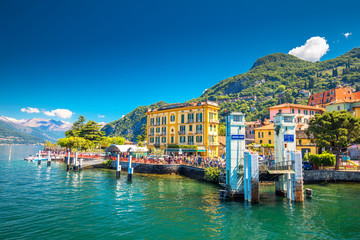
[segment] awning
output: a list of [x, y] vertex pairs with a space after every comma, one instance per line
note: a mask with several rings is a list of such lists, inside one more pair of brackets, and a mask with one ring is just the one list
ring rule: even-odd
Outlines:
[[[165, 151], [168, 152], [179, 152], [179, 148], [166, 148]], [[196, 152], [196, 149], [186, 148], [181, 148], [182, 152]]]
[[106, 148], [105, 147], [105, 152], [146, 152], [149, 150], [145, 147], [138, 147], [134, 145], [117, 145], [113, 144]]

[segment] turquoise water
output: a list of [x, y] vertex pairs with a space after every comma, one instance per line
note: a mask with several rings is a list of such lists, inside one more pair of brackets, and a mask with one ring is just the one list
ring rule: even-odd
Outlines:
[[23, 157], [36, 152], [38, 148], [33, 146], [13, 146], [11, 161], [8, 157], [8, 146], [0, 146], [0, 239], [155, 239], [207, 239], [211, 238], [228, 239], [360, 239], [360, 184], [343, 184], [309, 185], [314, 191], [312, 200], [307, 200], [303, 203], [290, 203], [284, 198], [273, 196], [273, 186], [262, 187], [261, 203], [254, 205], [238, 202], [225, 202], [218, 200], [218, 187], [179, 176], [134, 175], [132, 183], [126, 182], [126, 175], [124, 171], [120, 180], [115, 180], [115, 172], [110, 170], [85, 170], [79, 173], [67, 172], [63, 164], [52, 162], [52, 167], [47, 167], [45, 162], [40, 166], [33, 162], [24, 162]]

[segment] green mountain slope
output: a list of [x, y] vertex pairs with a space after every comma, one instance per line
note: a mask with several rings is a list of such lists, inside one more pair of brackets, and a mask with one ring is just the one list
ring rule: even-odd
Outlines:
[[[309, 98], [305, 95], [308, 90], [311, 94], [334, 88], [339, 84], [343, 86], [350, 86], [360, 90], [360, 48], [355, 48], [350, 51], [336, 58], [316, 63], [305, 61], [291, 55], [280, 53], [271, 54], [267, 56], [260, 58], [256, 61], [248, 72], [231, 77], [221, 81], [204, 92], [200, 97], [190, 100], [191, 102], [208, 100], [217, 101], [221, 107], [220, 114], [220, 119], [222, 122], [225, 112], [238, 111], [245, 113], [247, 121], [267, 118], [269, 115], [268, 107], [287, 102], [299, 104], [307, 104]], [[123, 118], [106, 125], [103, 129], [108, 135], [114, 135], [115, 129], [117, 134], [135, 141], [137, 135], [141, 135], [146, 126], [146, 118], [145, 113], [148, 107], [143, 106], [137, 108], [128, 114]], [[163, 102], [159, 102], [149, 106], [151, 108], [156, 108], [167, 104]]]
[[0, 144], [32, 144], [41, 143], [45, 142], [44, 139], [37, 136], [33, 136], [23, 132], [20, 130], [14, 127], [10, 124], [2, 121], [0, 121]]
[[140, 106], [135, 109], [120, 119], [109, 123], [105, 125], [102, 129], [107, 136], [114, 136], [116, 131], [117, 136], [122, 136], [132, 141], [136, 141], [136, 137], [139, 135], [142, 135], [146, 127], [146, 116], [145, 114], [149, 108], [154, 109], [168, 104], [162, 101], [148, 106]]
[[[247, 121], [268, 118], [268, 112], [267, 107], [287, 102], [301, 104], [307, 104], [308, 98], [299, 91], [308, 91], [315, 93], [334, 88], [339, 84], [343, 86], [350, 86], [360, 90], [360, 48], [355, 48], [345, 54], [334, 59], [314, 63], [299, 59], [291, 55], [279, 53], [269, 55], [257, 60], [248, 72], [224, 80], [210, 88], [198, 98], [191, 101], [209, 100], [218, 101], [222, 109], [220, 113], [222, 117], [225, 111], [241, 111], [247, 115]], [[242, 100], [236, 98], [256, 96], [256, 101], [250, 100]]]

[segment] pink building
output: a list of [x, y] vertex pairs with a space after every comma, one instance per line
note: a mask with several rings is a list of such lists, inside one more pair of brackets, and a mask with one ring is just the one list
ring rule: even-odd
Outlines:
[[296, 115], [297, 130], [302, 130], [307, 129], [310, 118], [314, 116], [316, 114], [322, 114], [325, 110], [326, 109], [318, 106], [314, 106], [295, 104], [285, 103], [283, 104], [271, 107], [268, 108], [270, 112], [270, 120], [274, 122], [274, 116], [279, 113], [291, 113]]

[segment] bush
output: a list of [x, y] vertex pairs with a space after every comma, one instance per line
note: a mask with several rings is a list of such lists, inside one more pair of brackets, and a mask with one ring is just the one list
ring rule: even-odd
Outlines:
[[218, 178], [220, 175], [220, 169], [219, 169], [215, 167], [207, 167], [209, 168], [205, 168], [204, 173], [205, 171], [204, 179], [211, 182], [218, 182]]
[[335, 156], [331, 153], [327, 152], [323, 152], [322, 154], [318, 154], [314, 155], [310, 154], [309, 157], [309, 161], [310, 163], [315, 165], [319, 167], [320, 166], [334, 166], [336, 161], [336, 160]]
[[107, 159], [109, 160], [103, 162], [104, 166], [106, 167], [110, 167], [111, 165], [112, 160], [111, 159]]

